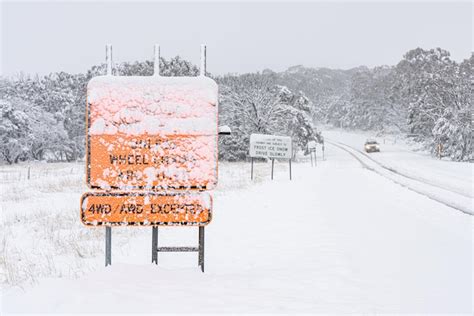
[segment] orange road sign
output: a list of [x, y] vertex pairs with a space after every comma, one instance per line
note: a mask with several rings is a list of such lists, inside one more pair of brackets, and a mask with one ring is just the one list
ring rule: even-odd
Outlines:
[[203, 226], [208, 224], [212, 218], [212, 200], [211, 195], [205, 192], [192, 192], [184, 194], [176, 193], [167, 194], [155, 192], [90, 192], [84, 194], [81, 199], [81, 219], [83, 223], [88, 226], [125, 226], [132, 225], [155, 226], [167, 225], [172, 226]]
[[127, 190], [142, 189], [152, 190], [159, 189], [213, 189], [217, 183], [217, 105], [218, 99], [217, 84], [211, 79], [203, 76], [195, 77], [161, 77], [157, 76], [143, 77], [97, 76], [89, 82], [87, 90], [87, 183], [90, 188]]

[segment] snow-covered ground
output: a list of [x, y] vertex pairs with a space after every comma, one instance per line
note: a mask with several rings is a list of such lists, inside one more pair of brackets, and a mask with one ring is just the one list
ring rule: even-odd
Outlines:
[[363, 151], [365, 141], [369, 138], [376, 139], [380, 145], [381, 151], [377, 153], [371, 153], [370, 157], [383, 164], [403, 174], [408, 175], [421, 180], [459, 193], [473, 198], [473, 164], [465, 162], [454, 163], [446, 159], [441, 160], [431, 157], [429, 153], [422, 151], [416, 151], [416, 146], [408, 143], [403, 137], [392, 135], [377, 136], [369, 132], [349, 132], [341, 130], [333, 129], [323, 132], [327, 139], [341, 142], [361, 151]]
[[[473, 306], [473, 228], [472, 217], [406, 188], [366, 168], [347, 152], [327, 143], [323, 162], [320, 156], [317, 167], [311, 167], [308, 160], [293, 164], [293, 180], [289, 182], [287, 163], [276, 163], [275, 181], [270, 180], [270, 164], [259, 163], [255, 165], [256, 181], [250, 181], [250, 165], [245, 163], [220, 163], [218, 188], [214, 193], [214, 219], [206, 229], [206, 271], [203, 275], [197, 268], [197, 254], [159, 254], [159, 266], [151, 265], [151, 228], [113, 228], [112, 266], [104, 268], [104, 228], [85, 228], [79, 222], [79, 197], [85, 190], [82, 171], [66, 171], [27, 180], [2, 182], [2, 234], [0, 242], [0, 280], [2, 284], [1, 312], [53, 312], [178, 313], [182, 312], [309, 313], [452, 313], [471, 314]], [[472, 177], [470, 165], [435, 160], [428, 156], [409, 152], [409, 146], [397, 143], [390, 147], [385, 144], [376, 159], [409, 172], [417, 172], [428, 179], [472, 195]], [[198, 228], [160, 228], [160, 246], [196, 245]], [[334, 132], [323, 133], [327, 138], [361, 148], [366, 135]], [[460, 177], [461, 183], [450, 178], [443, 183], [438, 175], [444, 174]]]

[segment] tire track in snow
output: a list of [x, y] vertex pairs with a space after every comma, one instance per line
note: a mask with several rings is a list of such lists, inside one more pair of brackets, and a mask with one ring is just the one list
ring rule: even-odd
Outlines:
[[336, 142], [339, 144], [347, 147], [359, 153], [365, 157], [369, 159], [381, 167], [396, 174], [412, 180], [427, 184], [453, 193], [461, 195], [468, 198], [473, 198], [473, 196], [446, 186], [443, 186], [438, 183], [433, 182], [424, 178], [417, 177], [407, 174], [384, 164], [376, 160], [368, 155], [362, 151], [349, 145], [345, 144], [341, 142]]
[[[472, 209], [472, 198], [463, 194], [429, 183], [413, 177], [409, 177], [379, 163], [372, 158], [364, 155], [346, 144], [341, 143], [337, 143], [327, 140], [328, 143], [346, 152], [358, 161], [363, 167], [376, 173], [410, 190], [433, 200], [444, 205], [469, 215], [474, 215]], [[367, 161], [367, 159], [372, 163], [372, 167]], [[361, 157], [367, 158], [365, 161]], [[446, 195], [449, 196], [447, 199]]]

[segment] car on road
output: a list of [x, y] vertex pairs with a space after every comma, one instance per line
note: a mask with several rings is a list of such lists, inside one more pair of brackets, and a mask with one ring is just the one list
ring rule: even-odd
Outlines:
[[367, 153], [374, 152], [380, 152], [380, 147], [377, 141], [372, 139], [369, 139], [365, 142], [364, 147], [364, 148]]

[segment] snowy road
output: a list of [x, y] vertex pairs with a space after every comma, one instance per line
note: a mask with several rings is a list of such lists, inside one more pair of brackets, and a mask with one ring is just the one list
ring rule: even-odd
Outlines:
[[473, 215], [472, 202], [473, 204], [472, 196], [448, 187], [420, 178], [398, 171], [389, 166], [382, 164], [367, 154], [349, 145], [339, 142], [327, 141], [330, 145], [335, 146], [345, 151], [355, 158], [364, 167], [413, 191], [436, 201], [456, 210], [460, 211], [469, 215]]
[[[206, 274], [198, 272], [196, 254], [160, 254], [158, 267], [150, 264], [151, 228], [119, 228], [130, 234], [128, 243], [114, 244], [112, 267], [104, 268], [102, 255], [92, 260], [94, 270], [79, 278], [43, 279], [35, 286], [27, 286], [25, 291], [10, 288], [3, 295], [3, 312], [137, 312], [164, 313], [192, 312], [197, 313], [219, 312], [274, 313], [316, 312], [335, 313], [349, 312], [366, 313], [454, 313], [471, 314], [473, 297], [472, 287], [473, 273], [472, 217], [417, 193], [365, 168], [347, 152], [334, 146], [326, 146], [326, 159], [313, 168], [307, 163], [294, 164], [293, 181], [288, 181], [287, 164], [278, 164], [274, 182], [269, 180], [269, 164], [256, 164], [257, 182], [250, 183], [250, 166], [246, 164], [221, 164], [219, 189], [215, 193], [214, 221], [206, 228]], [[160, 230], [161, 245], [192, 245], [196, 242], [197, 228], [168, 228]], [[103, 234], [98, 234], [99, 243], [103, 243]]]
[[333, 141], [342, 143], [358, 151], [362, 151], [365, 140], [369, 138], [374, 138], [378, 140], [381, 148], [381, 152], [368, 155], [380, 164], [398, 173], [444, 189], [453, 191], [466, 197], [473, 197], [473, 177], [474, 171], [472, 163], [463, 162], [453, 163], [448, 160], [442, 160], [434, 159], [427, 153], [423, 151], [413, 151], [416, 146], [410, 145], [401, 137], [396, 135], [390, 136], [377, 136], [370, 132], [350, 132], [332, 129], [324, 132], [325, 137]]

